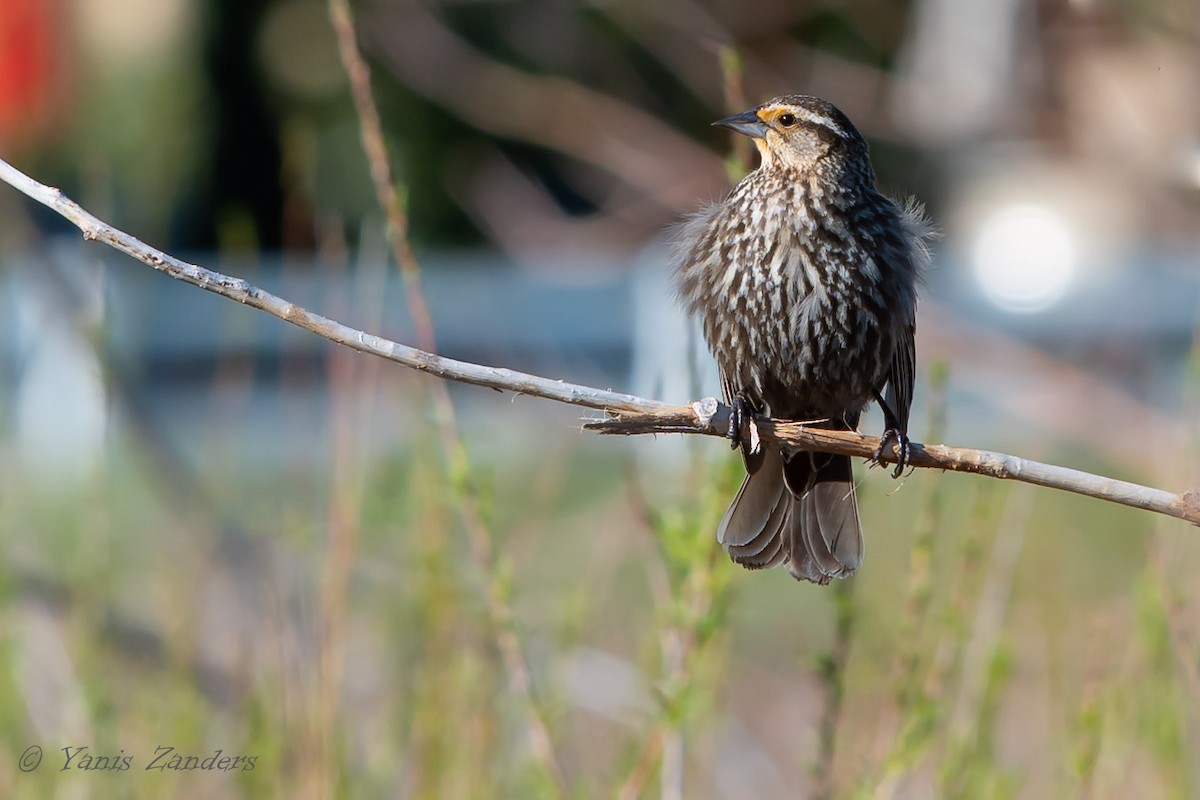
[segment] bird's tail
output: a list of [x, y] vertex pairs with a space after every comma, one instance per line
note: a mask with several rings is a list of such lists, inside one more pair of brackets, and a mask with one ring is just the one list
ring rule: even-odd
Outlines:
[[734, 561], [750, 569], [769, 568], [785, 562], [794, 578], [825, 584], [833, 577], [848, 578], [862, 562], [863, 540], [858, 512], [850, 458], [846, 456], [801, 452], [787, 460], [778, 450], [768, 450], [759, 468], [748, 474], [718, 528], [718, 540]]

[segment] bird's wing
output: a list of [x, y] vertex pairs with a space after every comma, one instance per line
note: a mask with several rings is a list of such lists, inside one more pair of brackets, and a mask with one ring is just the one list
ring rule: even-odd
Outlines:
[[884, 400], [902, 434], [907, 434], [911, 406], [914, 393], [915, 373], [915, 323], [910, 323], [906, 327], [895, 347], [887, 378], [887, 388]]

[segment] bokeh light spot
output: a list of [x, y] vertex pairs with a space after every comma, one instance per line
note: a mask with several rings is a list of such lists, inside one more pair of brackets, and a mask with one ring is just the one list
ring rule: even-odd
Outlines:
[[1061, 299], [1068, 288], [1074, 273], [1077, 249], [1070, 225], [1064, 217], [1050, 208], [1029, 204], [1019, 204], [1004, 207], [985, 219], [980, 227], [973, 250], [974, 269], [985, 296], [995, 305], [1009, 312], [1032, 313], [1046, 309]]

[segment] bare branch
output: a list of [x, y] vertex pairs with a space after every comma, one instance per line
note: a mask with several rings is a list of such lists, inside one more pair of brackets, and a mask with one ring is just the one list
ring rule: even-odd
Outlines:
[[[610, 434], [682, 433], [722, 436], [727, 432], [729, 409], [710, 397], [688, 406], [674, 406], [655, 400], [550, 379], [511, 370], [449, 359], [352, 328], [310, 311], [236, 278], [176, 259], [99, 220], [54, 188], [42, 185], [0, 159], [0, 178], [34, 199], [51, 208], [79, 227], [86, 239], [101, 241], [172, 277], [264, 311], [294, 325], [361, 352], [373, 354], [438, 377], [612, 412], [614, 419], [590, 422], [584, 427]], [[1193, 490], [1178, 494], [990, 451], [913, 443], [909, 461], [912, 467], [943, 469], [1014, 480], [1067, 491], [1170, 516], [1200, 525], [1200, 492]], [[757, 424], [760, 438], [799, 450], [812, 450], [870, 458], [879, 444], [878, 438], [851, 432], [822, 430], [794, 422], [762, 420]], [[883, 460], [894, 462], [894, 457], [886, 453]]]
[[242, 280], [178, 259], [102, 222], [63, 194], [59, 189], [43, 185], [0, 159], [0, 179], [59, 213], [78, 227], [85, 239], [103, 242], [176, 279], [266, 312], [284, 321], [360, 352], [378, 356], [441, 378], [598, 409], [639, 411], [664, 407], [664, 403], [643, 398], [545, 378], [517, 371], [449, 359], [362, 331], [310, 311]]
[[[1200, 525], [1200, 493], [1193, 490], [1180, 495], [1102, 476], [989, 451], [912, 442], [910, 449], [909, 466], [972, 473], [1063, 490], [1162, 514]], [[585, 428], [605, 434], [689, 433], [725, 436], [728, 429], [730, 409], [711, 397], [686, 406], [663, 406], [647, 412], [624, 412], [615, 414], [614, 418], [587, 423]], [[759, 420], [756, 424], [759, 437], [794, 451], [811, 450], [871, 459], [880, 443], [879, 438], [848, 431], [826, 430], [791, 421]], [[895, 463], [894, 453], [888, 451], [880, 460], [886, 463]]]

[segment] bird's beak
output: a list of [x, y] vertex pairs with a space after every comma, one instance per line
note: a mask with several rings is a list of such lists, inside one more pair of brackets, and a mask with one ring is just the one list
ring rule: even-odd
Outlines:
[[769, 127], [758, 117], [755, 108], [742, 113], [725, 118], [712, 123], [715, 126], [722, 126], [756, 139], [764, 139]]

